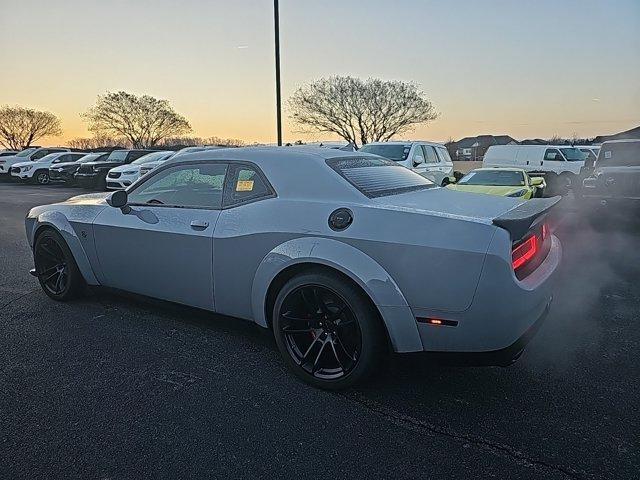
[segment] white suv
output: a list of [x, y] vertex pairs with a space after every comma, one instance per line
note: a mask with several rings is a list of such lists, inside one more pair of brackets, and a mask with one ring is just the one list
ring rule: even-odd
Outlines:
[[429, 179], [438, 185], [444, 186], [454, 181], [453, 170], [453, 163], [445, 146], [438, 143], [422, 141], [409, 142], [397, 141], [388, 142], [373, 142], [365, 145], [358, 151], [379, 155], [402, 165]]
[[15, 163], [11, 166], [11, 176], [24, 181], [29, 181], [43, 185], [50, 183], [49, 169], [53, 164], [74, 162], [87, 155], [87, 152], [73, 152], [63, 151], [49, 154], [37, 160]]
[[41, 159], [47, 155], [58, 152], [69, 152], [70, 150], [66, 148], [56, 147], [51, 148], [47, 147], [43, 148], [37, 147], [30, 147], [12, 156], [0, 157], [0, 174], [9, 175], [13, 165], [18, 163], [32, 161], [36, 161]]

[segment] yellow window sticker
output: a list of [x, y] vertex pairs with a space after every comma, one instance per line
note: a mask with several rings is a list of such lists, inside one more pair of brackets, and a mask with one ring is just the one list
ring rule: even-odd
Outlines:
[[236, 186], [236, 191], [240, 192], [241, 191], [252, 191], [253, 189], [254, 181], [252, 180], [238, 180]]

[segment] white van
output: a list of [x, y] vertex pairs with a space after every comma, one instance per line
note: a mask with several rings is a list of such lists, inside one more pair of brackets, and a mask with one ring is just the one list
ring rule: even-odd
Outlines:
[[528, 173], [546, 177], [548, 184], [569, 188], [576, 183], [576, 179], [580, 174], [585, 162], [586, 155], [577, 148], [564, 145], [557, 146], [553, 145], [495, 145], [489, 147], [483, 159], [483, 167], [516, 167], [525, 169]]
[[429, 179], [438, 185], [443, 186], [454, 182], [453, 169], [453, 163], [445, 146], [438, 143], [422, 141], [391, 141], [389, 142], [372, 142], [361, 147], [359, 151], [379, 155], [402, 165]]

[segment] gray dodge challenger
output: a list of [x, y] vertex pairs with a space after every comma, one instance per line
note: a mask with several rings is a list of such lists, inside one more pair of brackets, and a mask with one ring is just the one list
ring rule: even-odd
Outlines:
[[548, 312], [553, 294], [553, 278], [561, 257], [561, 245], [548, 227], [548, 213], [558, 199], [519, 199], [459, 192], [442, 188], [410, 170], [375, 155], [309, 147], [219, 149], [184, 155], [167, 162], [123, 191], [75, 196], [65, 202], [32, 208], [26, 219], [26, 234], [33, 251], [36, 275], [45, 293], [54, 300], [66, 301], [80, 294], [86, 285], [100, 285], [192, 306], [251, 321], [272, 330], [283, 359], [295, 374], [312, 385], [329, 389], [345, 388], [375, 373], [387, 352], [433, 352], [466, 356], [481, 364], [508, 365], [518, 357]]

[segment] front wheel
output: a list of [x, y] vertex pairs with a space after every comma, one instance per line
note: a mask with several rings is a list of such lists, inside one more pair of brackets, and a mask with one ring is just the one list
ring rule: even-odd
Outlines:
[[66, 301], [78, 296], [84, 285], [84, 280], [72, 254], [66, 243], [60, 234], [49, 229], [40, 234], [37, 238], [34, 247], [35, 272], [41, 286], [45, 293], [51, 298], [57, 301]]
[[50, 183], [50, 180], [48, 171], [42, 170], [34, 173], [33, 177], [33, 181], [38, 184], [41, 185], [46, 185]]
[[386, 350], [384, 326], [374, 307], [358, 288], [350, 282], [331, 272], [318, 272], [298, 275], [286, 283], [277, 296], [273, 313], [273, 326], [276, 342], [286, 364], [299, 378], [316, 387], [333, 390], [343, 389], [363, 380], [375, 373]]

